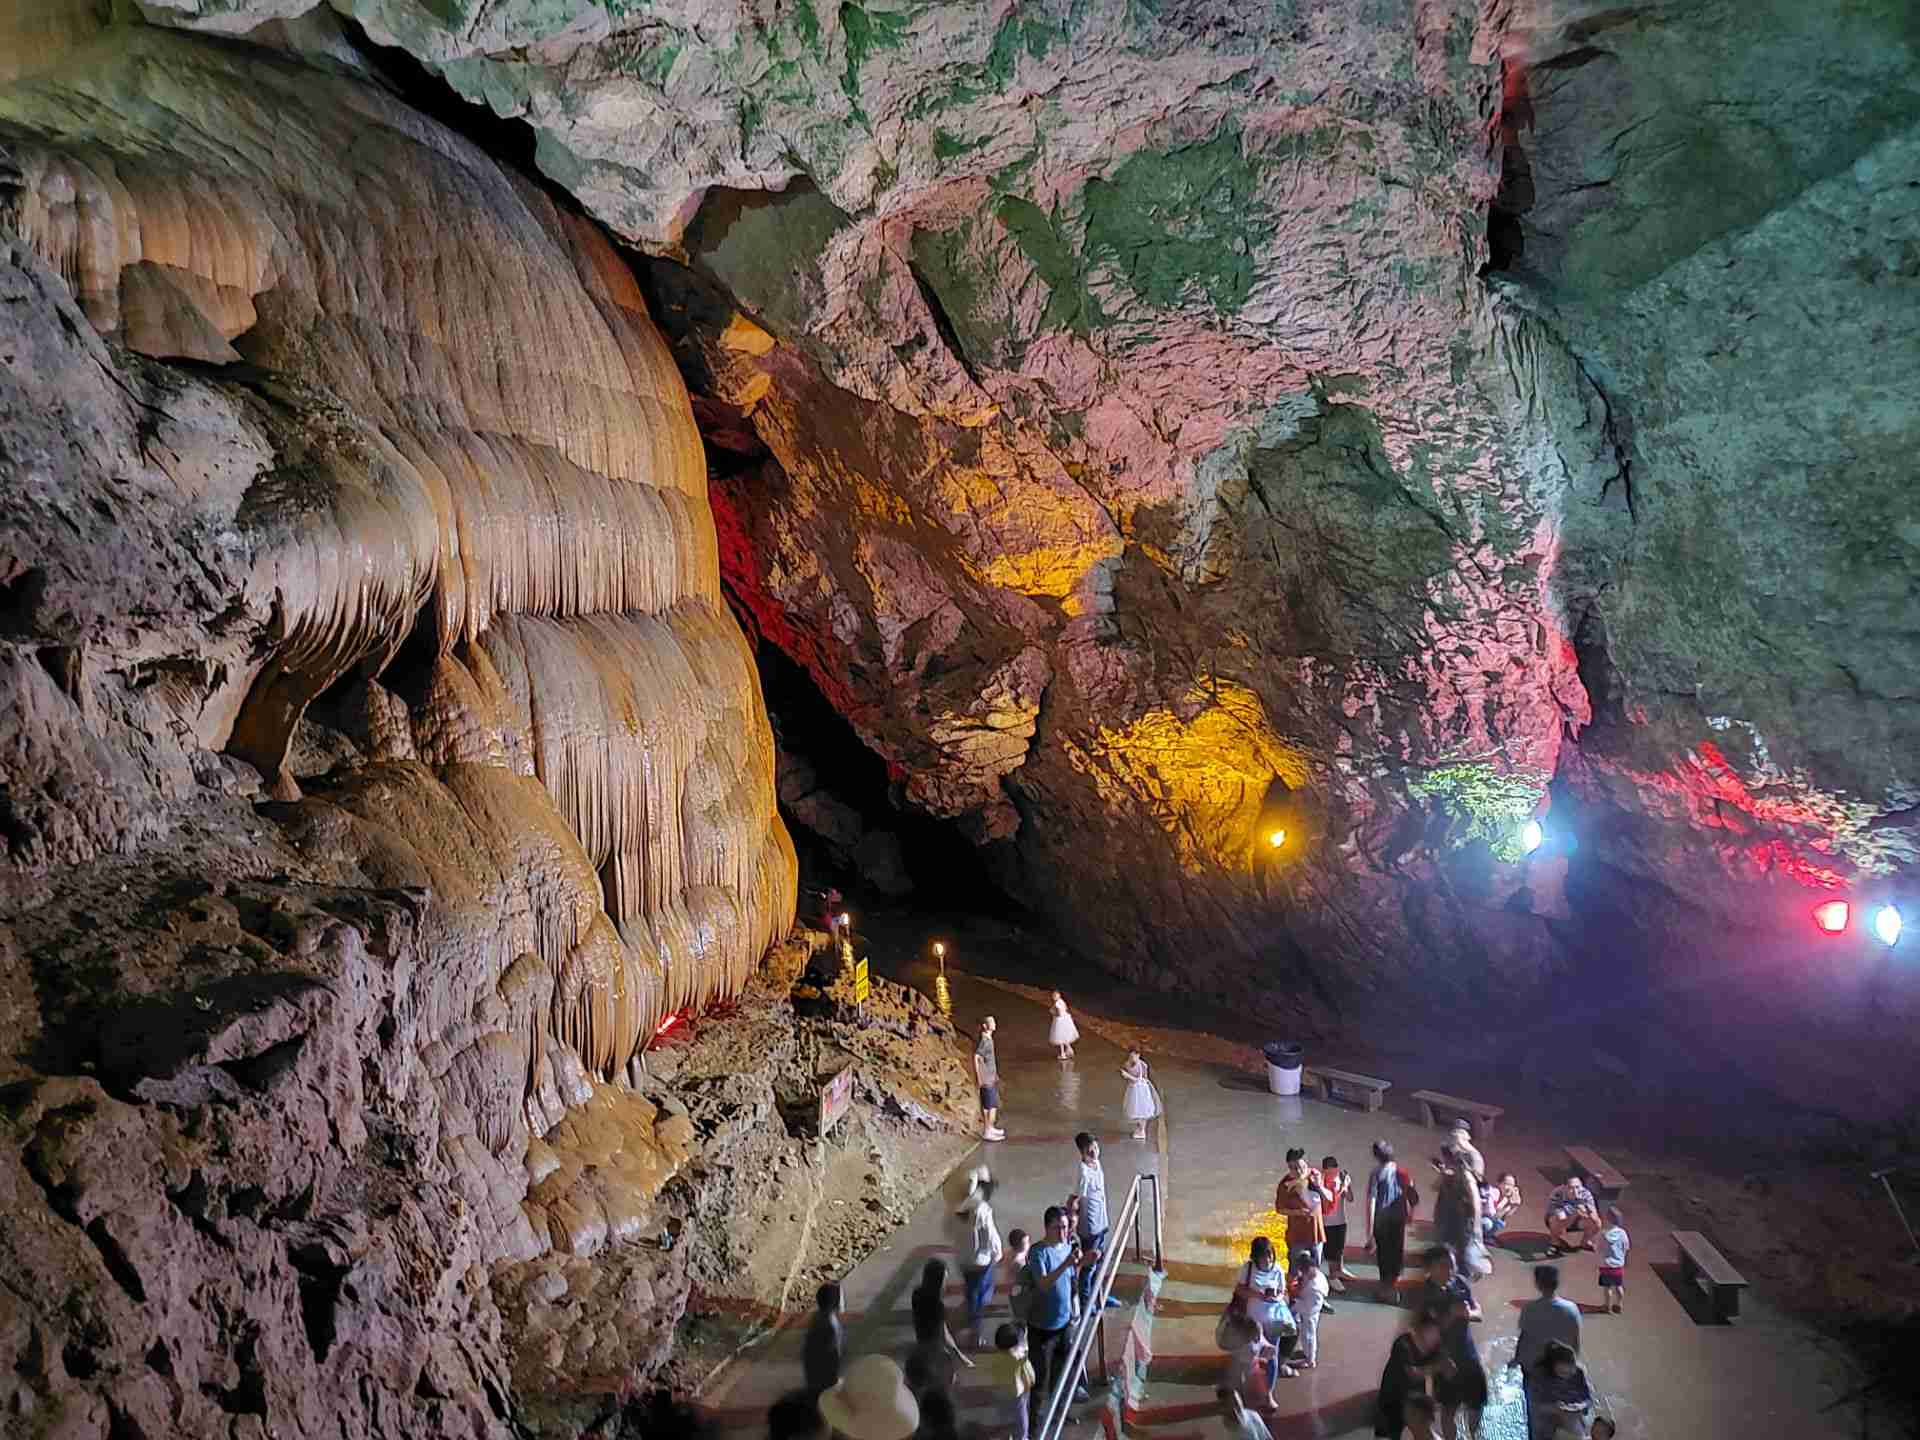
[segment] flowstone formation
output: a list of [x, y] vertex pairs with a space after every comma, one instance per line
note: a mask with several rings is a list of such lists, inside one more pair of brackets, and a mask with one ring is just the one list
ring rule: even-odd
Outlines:
[[[1039, 4], [505, 4], [448, 10], [404, 0], [356, 0], [337, 8], [534, 136], [540, 168], [657, 261], [649, 283], [728, 469], [714, 489], [723, 567], [748, 624], [799, 662], [892, 770], [901, 802], [957, 822], [1079, 946], [1139, 982], [1307, 999], [1318, 1013], [1373, 1014], [1390, 997], [1524, 1008], [1580, 962], [1598, 912], [1646, 914], [1710, 950], [1725, 918], [1762, 922], [1741, 945], [1804, 937], [1806, 907], [1827, 887], [1877, 894], [1914, 873], [1914, 600], [1913, 405], [1898, 389], [1920, 355], [1909, 183], [1920, 94], [1911, 6], [1536, 3]], [[307, 0], [155, 0], [153, 16], [230, 32], [308, 10]], [[1520, 857], [1519, 826], [1548, 805], [1580, 853]]]
[[736, 994], [794, 917], [795, 857], [775, 809], [772, 739], [750, 652], [723, 602], [701, 447], [687, 394], [627, 267], [596, 227], [377, 86], [331, 62], [129, 24], [105, 29], [82, 7], [65, 27], [0, 16], [10, 78], [0, 93], [0, 469], [0, 1100], [0, 1429], [44, 1436], [503, 1435], [516, 1388], [494, 1286], [541, 1310], [567, 1384], [592, 1360], [631, 1378], [659, 1363], [687, 1294], [686, 1259], [637, 1246], [664, 1214], [662, 1190], [700, 1144], [688, 1110], [646, 1075], [643, 1050], [664, 1022]]

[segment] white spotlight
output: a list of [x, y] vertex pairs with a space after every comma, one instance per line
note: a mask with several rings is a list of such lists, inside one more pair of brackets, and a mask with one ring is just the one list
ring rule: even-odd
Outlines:
[[1544, 839], [1543, 828], [1537, 820], [1530, 820], [1520, 829], [1519, 844], [1522, 854], [1531, 854], [1540, 847]]
[[1903, 928], [1903, 919], [1899, 910], [1894, 905], [1888, 904], [1880, 907], [1875, 913], [1872, 921], [1874, 933], [1886, 946], [1892, 946], [1897, 943]]

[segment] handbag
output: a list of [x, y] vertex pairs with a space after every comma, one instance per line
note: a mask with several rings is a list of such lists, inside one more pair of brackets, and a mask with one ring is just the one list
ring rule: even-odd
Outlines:
[[1397, 1167], [1399, 1185], [1405, 1205], [1406, 1217], [1410, 1221], [1421, 1202], [1419, 1190], [1412, 1177], [1403, 1167]]

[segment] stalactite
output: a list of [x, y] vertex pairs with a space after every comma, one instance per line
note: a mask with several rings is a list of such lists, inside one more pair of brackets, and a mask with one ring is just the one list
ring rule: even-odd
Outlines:
[[[206, 714], [233, 717], [231, 734], [210, 736], [296, 794], [282, 767], [295, 726], [318, 695], [356, 675], [337, 711], [373, 762], [308, 782], [313, 793], [279, 813], [314, 865], [347, 883], [418, 887], [430, 896], [414, 993], [419, 1032], [492, 1155], [593, 1092], [578, 1073], [619, 1078], [666, 1017], [736, 992], [794, 915], [796, 859], [774, 807], [772, 736], [750, 653], [720, 598], [717, 544], [692, 404], [627, 266], [596, 228], [379, 89], [294, 63], [132, 28], [0, 95], [0, 137], [23, 179], [0, 196], [9, 223], [64, 276], [96, 329], [152, 357], [246, 364], [237, 391], [274, 455], [223, 535], [252, 556], [247, 614], [263, 622], [257, 661]], [[617, 1197], [604, 1203], [615, 1231], [634, 1218]]]
[[[272, 773], [304, 706], [355, 666], [376, 674], [410, 632], [426, 599], [443, 650], [480, 634], [496, 614], [659, 613], [690, 597], [718, 598], [718, 564], [700, 444], [685, 389], [625, 267], [597, 231], [381, 93], [350, 81], [143, 33], [0, 96], [0, 126], [24, 180], [10, 206], [20, 234], [66, 277], [97, 328], [155, 354], [207, 355], [206, 337], [230, 343], [251, 365], [293, 376], [342, 405], [325, 426], [297, 425], [301, 463], [260, 479], [243, 527], [260, 551], [257, 593], [274, 612], [279, 637], [242, 704], [232, 748]], [[122, 281], [130, 269], [168, 295], [135, 335], [125, 325]], [[141, 93], [140, 108], [110, 105], [114, 93]], [[140, 52], [163, 50], [169, 64], [140, 67]], [[193, 321], [165, 334], [168, 315]]]

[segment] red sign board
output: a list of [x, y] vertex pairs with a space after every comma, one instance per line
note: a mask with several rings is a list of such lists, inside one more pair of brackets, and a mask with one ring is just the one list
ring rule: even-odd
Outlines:
[[819, 1128], [820, 1134], [825, 1135], [836, 1121], [850, 1109], [854, 1068], [850, 1065], [831, 1077], [821, 1088]]

